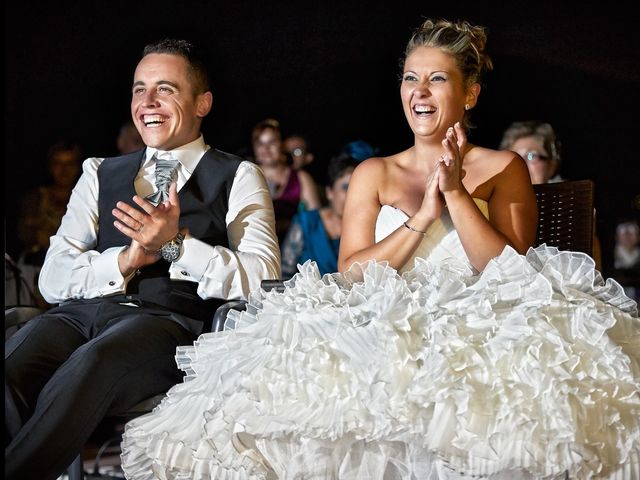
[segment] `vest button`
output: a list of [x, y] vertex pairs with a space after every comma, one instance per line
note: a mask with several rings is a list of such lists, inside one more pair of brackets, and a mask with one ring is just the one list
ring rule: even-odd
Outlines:
[[115, 281], [109, 281], [109, 286], [113, 286], [115, 285]]
[[179, 272], [181, 273], [181, 275], [185, 276], [189, 276], [189, 273], [188, 272], [183, 270], [184, 271]]

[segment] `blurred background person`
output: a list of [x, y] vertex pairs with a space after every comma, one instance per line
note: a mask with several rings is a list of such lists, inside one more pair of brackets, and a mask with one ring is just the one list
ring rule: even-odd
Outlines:
[[352, 173], [359, 161], [344, 152], [330, 160], [327, 173], [328, 180], [325, 189], [327, 205], [318, 210], [308, 210], [297, 213], [292, 220], [291, 226], [282, 245], [282, 271], [283, 279], [287, 279], [293, 276], [297, 271], [297, 265], [309, 260], [315, 261], [321, 274], [337, 272], [337, 261], [342, 230], [342, 218], [346, 196]]
[[47, 152], [47, 167], [50, 178], [50, 183], [35, 188], [27, 192], [22, 198], [19, 221], [17, 228], [18, 237], [23, 247], [17, 265], [24, 280], [30, 289], [34, 292], [37, 305], [44, 307], [48, 305], [38, 291], [37, 282], [39, 272], [49, 245], [49, 240], [56, 232], [66, 211], [66, 207], [71, 195], [72, 190], [81, 172], [82, 155], [80, 145], [74, 142], [63, 140], [52, 145]]
[[293, 169], [299, 170], [311, 164], [314, 159], [314, 154], [309, 151], [309, 143], [306, 136], [298, 133], [287, 135], [283, 142], [284, 149], [291, 159]]
[[615, 235], [614, 258], [614, 271], [612, 275], [624, 288], [626, 294], [637, 301], [640, 300], [640, 227], [636, 221], [624, 221], [617, 224]]
[[117, 149], [121, 155], [133, 152], [141, 149], [145, 146], [139, 133], [132, 120], [127, 120], [120, 128], [116, 141]]
[[309, 173], [303, 170], [295, 170], [288, 162], [283, 146], [279, 121], [272, 119], [266, 119], [257, 123], [252, 131], [251, 139], [254, 161], [261, 166], [268, 184], [273, 201], [278, 239], [281, 245], [290, 226], [291, 220], [298, 210], [317, 209], [321, 206], [317, 188], [315, 182]]
[[526, 162], [533, 184], [537, 184], [558, 182], [563, 180], [560, 174], [560, 142], [553, 128], [549, 123], [534, 121], [519, 121], [511, 124], [504, 132], [499, 149], [504, 150], [510, 150], [519, 154]]
[[341, 151], [359, 161], [363, 161], [367, 159], [379, 155], [379, 149], [373, 146], [367, 142], [363, 140], [359, 139], [348, 143], [343, 147]]
[[[510, 150], [520, 155], [526, 162], [530, 175], [533, 184], [539, 184], [560, 182], [564, 180], [560, 175], [561, 157], [561, 142], [550, 123], [532, 120], [514, 122], [504, 131], [499, 148], [503, 150]], [[592, 245], [592, 256], [598, 270], [602, 272], [602, 257], [600, 241], [596, 233], [596, 218], [594, 209], [594, 227]]]

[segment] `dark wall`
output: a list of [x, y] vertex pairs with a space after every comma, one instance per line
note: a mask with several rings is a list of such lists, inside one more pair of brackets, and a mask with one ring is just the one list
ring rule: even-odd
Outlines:
[[592, 178], [596, 183], [600, 234], [607, 256], [616, 220], [639, 212], [631, 206], [639, 191], [640, 170], [632, 150], [638, 131], [640, 71], [637, 60], [640, 45], [627, 11], [609, 4], [605, 12], [581, 2], [574, 5], [561, 2], [514, 2], [494, 8], [487, 2], [449, 2], [447, 7], [424, 1], [380, 2], [346, 0], [339, 2], [268, 2], [198, 0], [157, 2], [110, 1], [24, 2], [5, 6], [5, 214], [7, 251], [14, 253], [18, 246], [13, 234], [19, 197], [25, 189], [47, 180], [44, 160], [47, 147], [60, 137], [75, 137], [83, 146], [85, 156], [113, 155], [118, 127], [128, 117], [131, 78], [144, 43], [166, 36], [188, 37], [207, 47], [213, 69], [214, 108], [203, 128], [207, 141], [224, 150], [235, 152], [247, 145], [251, 126], [264, 117], [277, 117], [285, 129], [307, 132], [318, 159], [312, 172], [322, 179], [327, 159], [348, 141], [361, 137], [379, 148], [384, 155], [409, 147], [413, 139], [403, 117], [398, 91], [398, 62], [410, 33], [427, 17], [463, 18], [489, 27], [489, 50], [496, 68], [488, 77], [472, 121], [477, 125], [470, 138], [474, 143], [496, 148], [503, 129], [514, 120], [534, 118], [552, 122], [564, 142], [563, 175], [569, 178]]

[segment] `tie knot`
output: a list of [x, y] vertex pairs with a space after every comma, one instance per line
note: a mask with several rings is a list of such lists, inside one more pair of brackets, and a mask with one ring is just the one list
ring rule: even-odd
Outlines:
[[158, 190], [147, 197], [148, 200], [155, 205], [156, 205], [169, 199], [169, 187], [172, 181], [177, 181], [178, 176], [177, 172], [178, 160], [171, 157], [169, 153], [164, 152], [160, 155], [154, 155], [156, 161], [155, 168], [155, 184]]
[[171, 172], [171, 171], [175, 172], [177, 170], [178, 160], [171, 158], [160, 158], [156, 160], [156, 168], [155, 166], [156, 177], [165, 173], [163, 172]]
[[172, 152], [170, 151], [166, 151], [156, 150], [156, 151], [153, 156], [156, 159], [173, 159], [174, 157]]

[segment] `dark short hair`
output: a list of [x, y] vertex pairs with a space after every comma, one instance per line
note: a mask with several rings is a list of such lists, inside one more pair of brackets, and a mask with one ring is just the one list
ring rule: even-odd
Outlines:
[[80, 164], [82, 157], [82, 153], [80, 145], [76, 141], [63, 139], [64, 140], [59, 140], [52, 144], [47, 151], [47, 155], [46, 157], [49, 164], [53, 161], [58, 154], [62, 152], [71, 152]]
[[348, 172], [354, 170], [360, 162], [358, 160], [347, 153], [343, 152], [329, 160], [327, 172], [327, 186], [332, 187], [335, 182], [342, 176]]
[[186, 40], [166, 38], [156, 42], [146, 45], [143, 51], [142, 57], [152, 54], [167, 54], [180, 56], [184, 58], [189, 65], [189, 76], [193, 84], [195, 94], [199, 94], [210, 91], [209, 75], [204, 60], [204, 56], [193, 43]]

